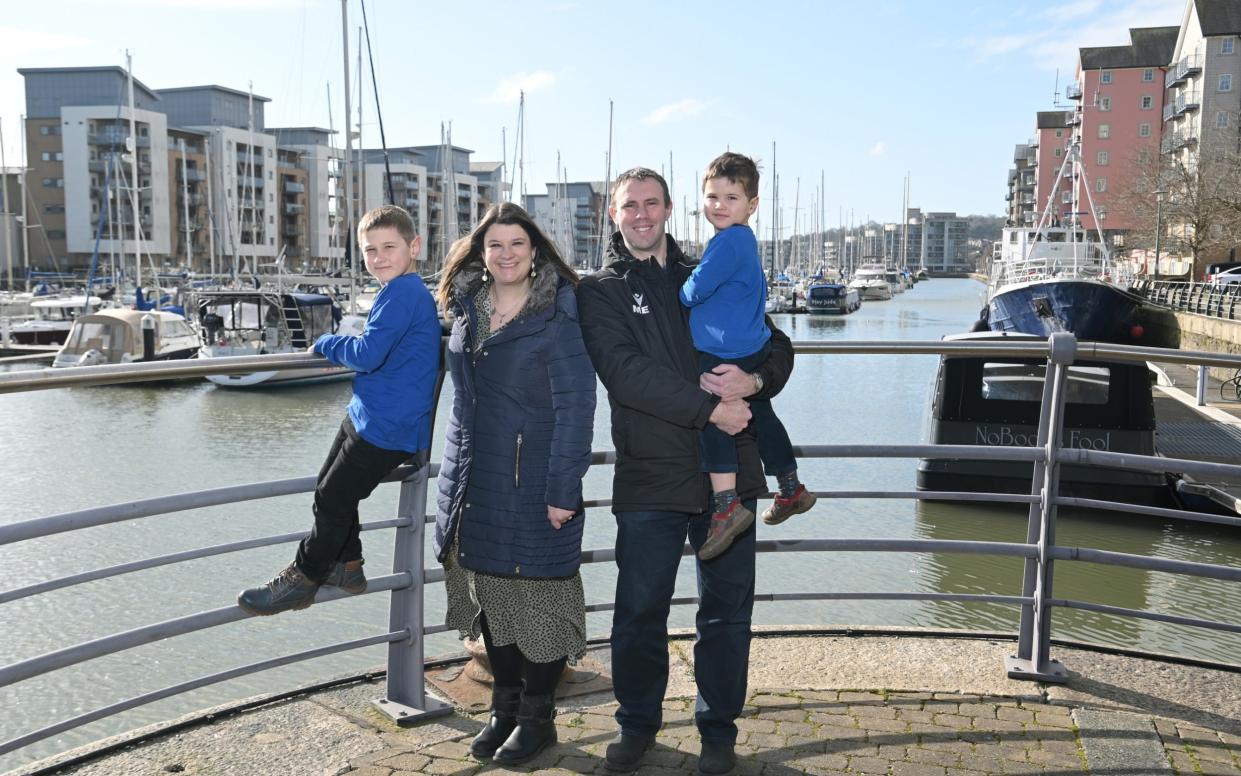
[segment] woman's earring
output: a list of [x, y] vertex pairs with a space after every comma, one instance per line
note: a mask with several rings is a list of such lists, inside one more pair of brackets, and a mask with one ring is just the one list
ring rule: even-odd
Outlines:
[[484, 265], [481, 278], [483, 283], [486, 283], [489, 279], [487, 271]]
[[532, 262], [530, 271], [529, 273], [530, 277], [535, 277], [537, 276], [537, 272], [534, 263]]

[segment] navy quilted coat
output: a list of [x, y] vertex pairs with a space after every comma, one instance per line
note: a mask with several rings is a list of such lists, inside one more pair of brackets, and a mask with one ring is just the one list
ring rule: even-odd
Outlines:
[[[459, 533], [459, 565], [475, 571], [510, 577], [554, 578], [572, 575], [579, 568], [583, 526], [581, 481], [589, 465], [596, 400], [596, 376], [581, 337], [573, 286], [545, 271], [531, 290], [533, 313], [511, 323], [473, 348], [471, 333], [476, 325], [472, 304], [459, 293], [446, 358], [454, 389], [443, 460], [438, 479], [438, 508], [434, 547], [442, 563], [451, 547], [454, 532]], [[556, 531], [547, 518], [548, 505], [577, 511], [576, 516]]]

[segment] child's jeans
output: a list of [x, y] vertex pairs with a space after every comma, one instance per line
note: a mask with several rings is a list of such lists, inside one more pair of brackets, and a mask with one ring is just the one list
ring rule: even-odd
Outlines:
[[[785, 428], [772, 407], [769, 400], [747, 400], [752, 416], [751, 423], [756, 433], [758, 450], [767, 476], [777, 476], [795, 471], [797, 466], [790, 439]], [[734, 438], [709, 422], [701, 433], [702, 471], [714, 473], [738, 472], [738, 463]], [[770, 343], [766, 343], [758, 352], [738, 358], [724, 359], [706, 352], [699, 351], [699, 365], [702, 372], [706, 372], [723, 363], [734, 364], [748, 373], [759, 367], [770, 355]]]
[[[313, 581], [320, 582], [327, 577], [335, 561], [347, 562], [362, 558], [358, 509], [359, 503], [370, 495], [378, 484], [405, 461], [416, 456], [408, 452], [389, 450], [375, 446], [359, 436], [347, 414], [319, 473], [314, 494], [314, 526], [309, 536], [302, 540], [297, 551], [296, 564], [299, 570]], [[425, 452], [416, 458], [425, 461]]]

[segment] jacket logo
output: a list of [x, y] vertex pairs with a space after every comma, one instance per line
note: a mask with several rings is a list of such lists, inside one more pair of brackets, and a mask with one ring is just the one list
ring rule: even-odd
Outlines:
[[632, 308], [632, 309], [635, 314], [645, 315], [650, 314], [650, 307], [644, 304], [644, 295], [640, 293], [632, 294], [635, 303]]

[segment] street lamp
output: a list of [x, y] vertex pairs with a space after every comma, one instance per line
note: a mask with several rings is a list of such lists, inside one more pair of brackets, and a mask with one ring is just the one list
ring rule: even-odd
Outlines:
[[1164, 189], [1158, 189], [1154, 192], [1157, 198], [1156, 226], [1155, 241], [1155, 253], [1154, 276], [1155, 281], [1159, 281], [1159, 269], [1161, 226], [1162, 200], [1167, 191]]

